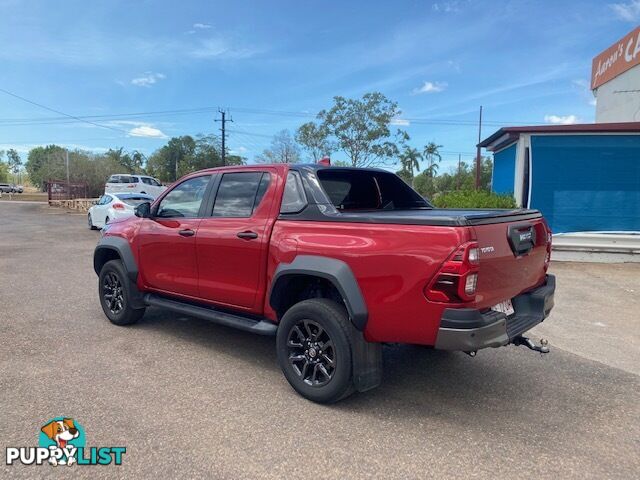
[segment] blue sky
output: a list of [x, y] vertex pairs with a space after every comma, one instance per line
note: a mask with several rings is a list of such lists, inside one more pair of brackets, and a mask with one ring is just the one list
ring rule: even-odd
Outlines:
[[[416, 147], [433, 140], [443, 146], [445, 166], [453, 165], [460, 151], [469, 162], [476, 144], [478, 107], [484, 105], [486, 137], [501, 125], [594, 121], [594, 100], [588, 88], [592, 58], [640, 23], [640, 0], [508, 1], [285, 1], [220, 2], [216, 1], [67, 1], [63, 2], [0, 0], [0, 18], [5, 19], [0, 33], [1, 88], [51, 108], [76, 116], [96, 116], [206, 108], [202, 112], [156, 114], [92, 119], [110, 130], [84, 123], [48, 121], [58, 115], [0, 92], [0, 149], [15, 148], [23, 152], [36, 145], [50, 143], [95, 150], [121, 146], [150, 153], [172, 136], [214, 132], [215, 107], [229, 107], [233, 118], [228, 141], [229, 148], [251, 159], [270, 143], [270, 136], [283, 129], [293, 130], [331, 103], [333, 95], [358, 96], [376, 89], [399, 103], [403, 115], [396, 122], [409, 132]], [[46, 119], [37, 124], [19, 124], [13, 119]]]

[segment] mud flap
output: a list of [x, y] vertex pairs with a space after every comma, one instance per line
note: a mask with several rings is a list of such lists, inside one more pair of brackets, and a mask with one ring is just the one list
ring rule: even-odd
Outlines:
[[364, 339], [363, 333], [359, 331], [351, 323], [351, 335], [352, 339], [353, 381], [355, 389], [360, 392], [364, 392], [375, 388], [380, 385], [382, 378], [382, 344], [369, 342]]

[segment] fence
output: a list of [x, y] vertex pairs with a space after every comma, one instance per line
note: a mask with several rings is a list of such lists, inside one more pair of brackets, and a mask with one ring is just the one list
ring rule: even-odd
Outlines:
[[51, 204], [52, 201], [71, 200], [78, 198], [87, 198], [88, 187], [87, 183], [78, 183], [68, 182], [61, 180], [48, 180], [46, 183], [46, 187], [48, 195], [48, 200]]

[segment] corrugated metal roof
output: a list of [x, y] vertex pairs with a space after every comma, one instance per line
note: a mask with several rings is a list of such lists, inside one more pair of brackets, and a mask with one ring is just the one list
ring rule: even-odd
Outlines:
[[[560, 125], [548, 125], [528, 126], [506, 127], [501, 128], [493, 134], [481, 142], [478, 146], [491, 150], [503, 146], [506, 142], [510, 143], [517, 140], [520, 134], [537, 133], [640, 133], [640, 122], [626, 122], [622, 123], [602, 123], [582, 124]], [[498, 140], [500, 140], [498, 145], [494, 144]]]

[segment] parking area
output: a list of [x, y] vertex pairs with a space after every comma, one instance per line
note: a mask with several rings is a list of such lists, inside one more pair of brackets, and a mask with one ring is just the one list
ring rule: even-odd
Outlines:
[[[50, 418], [63, 415], [78, 419], [86, 429], [87, 445], [127, 447], [122, 467], [74, 467], [74, 475], [96, 478], [140, 476], [170, 478], [440, 478], [634, 478], [640, 469], [640, 264], [551, 264], [558, 279], [557, 306], [548, 321], [536, 329], [534, 338], [547, 337], [552, 351], [545, 356], [514, 346], [479, 352], [476, 358], [406, 345], [385, 347], [385, 377], [382, 387], [331, 406], [319, 406], [294, 394], [277, 367], [274, 340], [149, 308], [141, 323], [125, 328], [113, 326], [105, 319], [97, 299], [97, 278], [92, 269], [92, 252], [100, 233], [88, 230], [85, 215], [41, 205], [0, 203], [0, 407], [5, 417], [1, 446], [36, 446], [41, 425]], [[52, 467], [1, 466], [4, 473], [26, 478], [45, 475]]]

